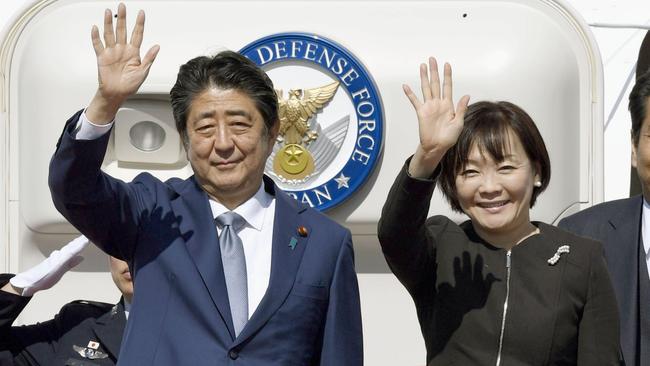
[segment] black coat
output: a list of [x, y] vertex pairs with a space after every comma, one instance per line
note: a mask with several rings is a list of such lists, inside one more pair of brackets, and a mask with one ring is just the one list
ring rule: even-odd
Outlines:
[[[62, 307], [54, 319], [33, 325], [12, 327], [13, 322], [28, 303], [31, 298], [0, 291], [0, 366], [17, 365], [69, 365], [80, 366], [103, 365], [115, 365], [119, 351], [126, 320], [122, 301], [116, 305], [79, 300], [71, 302]], [[12, 275], [2, 274], [0, 278], [0, 288], [8, 282]], [[88, 346], [90, 341], [99, 343], [96, 351]], [[85, 353], [86, 357], [81, 356], [80, 352]]]
[[[619, 365], [618, 318], [614, 294], [598, 242], [576, 236], [549, 225], [534, 222], [541, 233], [527, 238], [510, 251], [510, 272], [507, 267], [508, 251], [492, 246], [477, 235], [469, 221], [459, 225], [443, 216], [426, 217], [436, 181], [409, 178], [405, 166], [391, 189], [379, 223], [379, 238], [384, 254], [391, 269], [413, 297], [427, 351], [427, 365], [495, 365], [501, 347], [501, 366], [520, 365]], [[570, 246], [570, 253], [563, 253], [553, 266], [547, 261], [564, 245]]]

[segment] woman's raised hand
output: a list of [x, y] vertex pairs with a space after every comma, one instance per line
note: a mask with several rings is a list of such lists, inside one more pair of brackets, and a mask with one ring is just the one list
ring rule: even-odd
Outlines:
[[428, 68], [424, 63], [420, 65], [420, 77], [422, 96], [421, 102], [408, 85], [403, 85], [404, 92], [413, 106], [417, 114], [419, 129], [419, 145], [409, 167], [409, 173], [416, 177], [428, 177], [435, 169], [445, 152], [455, 144], [463, 127], [463, 120], [469, 100], [469, 96], [465, 95], [458, 102], [454, 109], [451, 65], [446, 63], [444, 67], [444, 76], [443, 83], [441, 88], [436, 59], [430, 56]]

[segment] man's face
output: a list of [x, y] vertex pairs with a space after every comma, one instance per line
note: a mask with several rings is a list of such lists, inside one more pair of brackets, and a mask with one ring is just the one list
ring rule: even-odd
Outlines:
[[209, 195], [231, 209], [253, 196], [260, 186], [267, 158], [270, 154], [277, 134], [277, 124], [273, 131], [266, 132], [263, 119], [251, 98], [244, 93], [233, 89], [224, 90], [212, 86], [196, 96], [191, 103], [186, 127], [189, 143], [187, 149], [188, 158], [198, 182]]
[[[645, 116], [640, 132], [638, 145], [635, 146], [634, 141], [632, 141], [632, 155], [631, 162], [632, 166], [636, 168], [638, 176], [641, 182], [644, 197], [648, 200], [650, 199], [650, 114]], [[650, 100], [646, 102], [647, 104]]]
[[133, 290], [133, 284], [131, 274], [129, 270], [128, 264], [124, 261], [118, 259], [111, 256], [109, 257], [110, 263], [110, 269], [112, 278], [117, 287], [128, 302], [132, 302]]

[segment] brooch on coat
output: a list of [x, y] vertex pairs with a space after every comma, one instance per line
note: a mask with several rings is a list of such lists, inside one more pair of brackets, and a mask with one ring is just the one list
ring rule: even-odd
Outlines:
[[547, 260], [547, 263], [552, 266], [556, 264], [559, 261], [561, 254], [568, 253], [570, 252], [570, 246], [568, 245], [563, 245], [558, 248], [556, 252], [552, 257]]

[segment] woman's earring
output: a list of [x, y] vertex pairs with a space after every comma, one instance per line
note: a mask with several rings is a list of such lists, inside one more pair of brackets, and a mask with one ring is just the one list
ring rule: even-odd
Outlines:
[[534, 184], [534, 186], [538, 188], [542, 186], [542, 182], [540, 181], [535, 181]]

